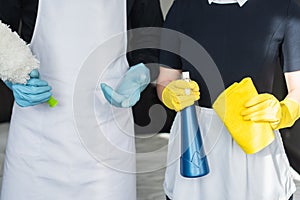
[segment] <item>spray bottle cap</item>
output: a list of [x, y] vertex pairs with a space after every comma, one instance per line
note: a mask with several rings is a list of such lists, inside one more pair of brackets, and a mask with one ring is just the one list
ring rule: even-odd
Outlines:
[[189, 80], [190, 78], [189, 72], [187, 70], [186, 72], [182, 72], [182, 79], [185, 80]]
[[[182, 79], [188, 82], [190, 81], [190, 78], [188, 70], [187, 72], [182, 72]], [[186, 95], [190, 95], [190, 90], [191, 89], [187, 88], [185, 90]]]

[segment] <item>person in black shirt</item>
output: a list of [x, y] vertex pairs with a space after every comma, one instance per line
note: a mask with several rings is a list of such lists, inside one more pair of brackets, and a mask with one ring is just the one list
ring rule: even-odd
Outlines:
[[[197, 104], [202, 107], [198, 111], [200, 125], [203, 129], [204, 138], [215, 139], [207, 151], [207, 156], [211, 169], [210, 175], [196, 179], [185, 179], [179, 175], [179, 165], [175, 164], [168, 165], [164, 187], [167, 195], [170, 199], [177, 200], [185, 199], [188, 195], [190, 200], [199, 199], [211, 199], [215, 200], [226, 199], [260, 200], [281, 199], [289, 199], [295, 189], [289, 170], [289, 164], [285, 154], [278, 129], [291, 126], [299, 118], [300, 90], [300, 61], [299, 57], [300, 49], [300, 8], [298, 2], [291, 0], [286, 1], [278, 0], [258, 1], [260, 0], [236, 1], [176, 0], [168, 13], [164, 27], [177, 31], [191, 38], [205, 49], [209, 58], [213, 60], [219, 73], [206, 78], [199, 72], [208, 69], [203, 66], [193, 66], [186, 58], [161, 50], [160, 60], [161, 66], [157, 87], [158, 94], [163, 102], [170, 108], [180, 110], [198, 100], [198, 88], [187, 84], [180, 86], [181, 82], [176, 82], [182, 71], [189, 71], [191, 78], [199, 85], [201, 97]], [[232, 139], [226, 129], [219, 130], [223, 125], [211, 107], [217, 97], [211, 95], [213, 89], [221, 92], [219, 88], [210, 87], [204, 79], [217, 80], [220, 76], [226, 89], [235, 82], [239, 82], [246, 77], [251, 77], [259, 94], [259, 98], [248, 100], [252, 102], [251, 109], [247, 110], [249, 116], [243, 119], [259, 122], [268, 122], [275, 131], [275, 141], [263, 150], [253, 155], [246, 155]], [[277, 65], [281, 65], [287, 83], [288, 95], [281, 103], [271, 94], [275, 70]], [[183, 52], [189, 49], [181, 35], [170, 37], [167, 33], [162, 33], [161, 46], [168, 45], [178, 52]], [[179, 130], [179, 115], [173, 125], [169, 145], [168, 164], [178, 158], [176, 142]], [[185, 87], [189, 87], [193, 91], [190, 96], [181, 91]], [[202, 52], [189, 52], [195, 55]], [[292, 102], [289, 108], [286, 101]]]

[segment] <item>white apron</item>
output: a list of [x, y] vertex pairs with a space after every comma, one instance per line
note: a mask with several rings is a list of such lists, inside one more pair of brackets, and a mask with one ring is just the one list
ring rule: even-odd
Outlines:
[[[135, 169], [135, 160], [130, 157], [126, 157], [110, 153], [105, 154], [107, 160], [111, 160], [128, 163], [126, 171], [112, 167], [96, 159], [79, 136], [85, 133], [77, 133], [73, 110], [73, 93], [76, 80], [83, 65], [93, 50], [113, 36], [126, 31], [126, 0], [40, 0], [36, 25], [33, 38], [30, 45], [33, 52], [40, 61], [41, 65], [40, 72], [41, 78], [47, 81], [52, 87], [53, 96], [60, 102], [55, 108], [50, 108], [46, 103], [32, 107], [22, 108], [15, 104], [13, 112], [7, 148], [1, 200], [136, 200], [136, 186]], [[104, 98], [101, 90], [94, 88], [101, 82], [108, 83], [114, 87], [128, 68], [125, 52], [127, 43], [125, 35], [119, 44], [108, 50], [118, 57], [109, 67], [108, 72], [92, 88], [86, 88], [94, 93], [95, 103], [95, 116], [82, 116], [82, 121], [89, 121], [92, 117], [96, 117], [99, 126], [111, 143], [124, 151], [135, 153], [135, 149], [133, 133], [133, 122], [131, 109], [115, 109], [113, 113], [111, 108]], [[113, 115], [121, 116], [123, 120], [115, 122]], [[92, 64], [101, 63], [101, 59], [93, 58]]]
[[180, 176], [180, 164], [178, 159], [180, 156], [180, 132], [181, 128], [180, 119], [180, 114], [177, 114], [173, 125], [171, 131], [168, 150], [168, 164], [165, 176], [164, 189], [169, 198], [173, 200], [273, 200], [288, 200], [296, 188], [293, 182], [288, 161], [284, 149], [279, 131], [275, 131], [276, 137], [272, 144], [256, 154], [248, 155], [236, 144], [227, 130], [213, 109], [203, 108], [197, 107], [197, 114], [201, 132], [204, 140], [204, 146], [209, 164], [210, 172], [207, 176], [191, 179]]

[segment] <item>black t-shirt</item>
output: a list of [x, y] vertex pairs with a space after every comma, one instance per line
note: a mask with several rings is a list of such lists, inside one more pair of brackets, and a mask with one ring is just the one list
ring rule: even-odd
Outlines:
[[[251, 77], [259, 93], [272, 91], [273, 80], [275, 69], [278, 64], [282, 65], [283, 72], [290, 72], [300, 70], [300, 8], [296, 0], [250, 0], [241, 7], [237, 3], [227, 4], [209, 4], [207, 0], [175, 0], [167, 16], [164, 27], [170, 29], [180, 32], [190, 37], [199, 43], [205, 49], [216, 65], [223, 80], [225, 89], [234, 82], [238, 82], [245, 77]], [[197, 81], [200, 87], [201, 97], [199, 104], [202, 106], [211, 107], [211, 101], [215, 100], [210, 98], [208, 87], [203, 76], [198, 69], [204, 66], [194, 66], [187, 60], [178, 55], [173, 54], [161, 50], [160, 63], [175, 69], [182, 69], [182, 71], [190, 71], [190, 75], [193, 80]], [[174, 38], [163, 32], [161, 42], [162, 47], [168, 43], [172, 43], [172, 48], [178, 49], [179, 53], [184, 48], [190, 48], [183, 45], [184, 39], [180, 36]], [[194, 54], [198, 52], [190, 52]], [[208, 77], [212, 79], [215, 77]]]

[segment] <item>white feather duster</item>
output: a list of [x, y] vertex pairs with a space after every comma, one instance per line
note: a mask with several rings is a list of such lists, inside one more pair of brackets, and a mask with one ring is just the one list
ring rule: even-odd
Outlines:
[[13, 83], [17, 83], [26, 84], [27, 80], [29, 80], [29, 76], [30, 72], [34, 69], [39, 69], [39, 62], [33, 55], [30, 49], [26, 43], [19, 37], [17, 33], [12, 31], [9, 27], [0, 21], [0, 78], [4, 81], [9, 81]]
[[[26, 84], [30, 77], [29, 75], [33, 69], [39, 69], [39, 62], [33, 55], [30, 49], [26, 43], [21, 39], [17, 33], [12, 31], [9, 27], [0, 21], [0, 79], [14, 83]], [[51, 96], [47, 103], [52, 107], [56, 107], [58, 101]]]

